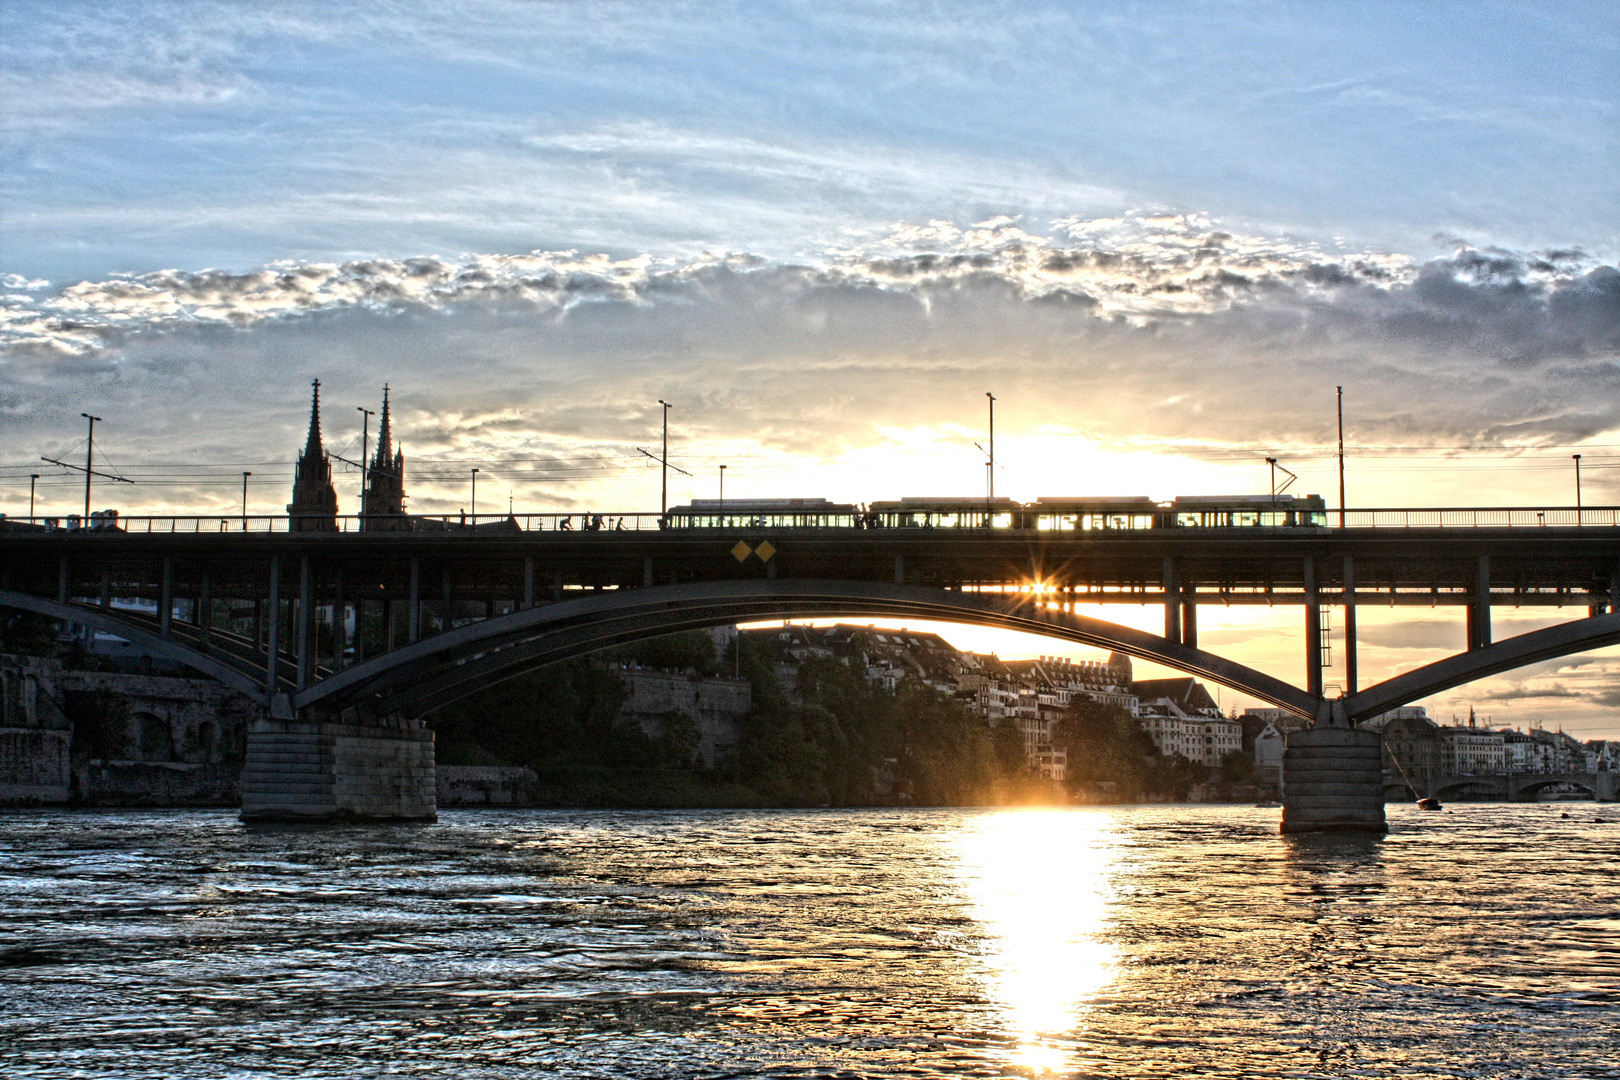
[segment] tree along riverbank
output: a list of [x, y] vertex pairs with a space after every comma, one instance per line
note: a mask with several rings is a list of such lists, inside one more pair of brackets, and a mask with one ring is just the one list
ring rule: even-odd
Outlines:
[[[989, 726], [958, 701], [931, 688], [903, 684], [892, 690], [870, 682], [852, 657], [811, 658], [799, 665], [794, 695], [783, 691], [771, 652], [744, 634], [719, 658], [708, 635], [700, 632], [657, 639], [526, 674], [448, 707], [428, 719], [437, 736], [440, 766], [492, 766], [533, 770], [512, 794], [519, 804], [549, 806], [695, 807], [799, 807], [891, 805], [970, 805], [1173, 802], [1200, 795], [1214, 802], [1225, 785], [1233, 802], [1254, 799], [1252, 767], [1241, 753], [1216, 772], [1184, 759], [1159, 755], [1150, 737], [1123, 708], [1081, 702], [1057, 726], [1056, 741], [1068, 751], [1068, 778], [1048, 780], [1026, 764], [1022, 736], [1014, 721]], [[672, 723], [659, 738], [648, 737], [639, 724], [615, 720], [626, 697], [622, 678], [606, 660], [711, 675], [736, 672], [752, 684], [752, 707], [741, 723], [736, 753], [710, 770], [698, 766], [692, 742]]]

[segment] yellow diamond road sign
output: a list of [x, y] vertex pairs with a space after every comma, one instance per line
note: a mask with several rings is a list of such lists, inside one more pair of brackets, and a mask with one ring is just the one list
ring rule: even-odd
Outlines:
[[746, 542], [739, 540], [735, 546], [730, 550], [737, 561], [743, 562], [752, 554], [752, 550]]
[[756, 554], [758, 555], [762, 562], [769, 562], [776, 550], [768, 540], [761, 543], [756, 550]]

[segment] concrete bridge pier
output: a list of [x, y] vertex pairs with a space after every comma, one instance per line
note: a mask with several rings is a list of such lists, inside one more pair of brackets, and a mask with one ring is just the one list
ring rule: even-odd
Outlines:
[[[1281, 830], [1284, 834], [1311, 832], [1387, 832], [1379, 733], [1331, 724], [1331, 713], [1318, 719], [1316, 726], [1287, 734], [1283, 762], [1283, 810]], [[1336, 705], [1341, 718], [1343, 705], [1324, 701], [1324, 712]]]
[[[353, 715], [337, 720], [295, 718], [285, 715], [260, 720], [249, 729], [242, 780], [242, 821], [300, 821], [315, 822], [353, 820], [436, 821], [435, 737], [419, 720], [394, 718], [363, 722]], [[282, 694], [276, 713], [291, 714]]]

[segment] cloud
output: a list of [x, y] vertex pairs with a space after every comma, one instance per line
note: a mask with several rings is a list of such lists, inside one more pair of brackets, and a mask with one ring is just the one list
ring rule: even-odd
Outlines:
[[[1006, 302], [1060, 307], [1072, 319], [1123, 319], [1134, 326], [1234, 311], [1307, 320], [1322, 338], [1356, 326], [1385, 339], [1515, 363], [1613, 356], [1620, 347], [1620, 273], [1572, 251], [1527, 254], [1467, 249], [1420, 266], [1398, 254], [1326, 255], [1311, 245], [1224, 232], [1200, 216], [1160, 214], [1054, 223], [1068, 244], [1030, 233], [1005, 216], [964, 228], [947, 221], [893, 225], [886, 235], [830, 252], [803, 267], [738, 253], [678, 262], [645, 256], [621, 261], [572, 251], [328, 263], [277, 263], [249, 273], [159, 271], [71, 285], [48, 297], [7, 297], [13, 312], [0, 343], [47, 345], [74, 352], [102, 344], [87, 333], [158, 328], [170, 323], [248, 325], [267, 319], [349, 308], [391, 311], [447, 308], [462, 304], [524, 304], [542, 314], [605, 298], [635, 303], [694, 301], [723, 274], [770, 277], [832, 297], [887, 293], [931, 306], [955, 293], [998, 293]], [[46, 283], [8, 275], [8, 289], [38, 289]]]
[[[1331, 254], [1290, 238], [1249, 235], [1201, 215], [1146, 212], [1097, 220], [1063, 219], [1047, 233], [1012, 217], [903, 223], [799, 262], [731, 252], [679, 259], [652, 253], [626, 258], [572, 251], [271, 264], [245, 273], [178, 269], [0, 291], [0, 455], [15, 466], [60, 450], [85, 407], [113, 409], [106, 448], [160, 460], [184, 446], [200, 460], [279, 462], [300, 439], [303, 380], [320, 375], [335, 399], [372, 403], [383, 381], [395, 384], [399, 429], [415, 454], [486, 461], [516, 457], [619, 461], [616, 470], [530, 476], [521, 491], [551, 499], [619, 499], [613, 482], [639, 482], [634, 447], [646, 443], [660, 396], [680, 401], [673, 419], [690, 470], [728, 459], [740, 484], [748, 467], [775, 491], [814, 475], [813, 487], [877, 498], [876, 486], [943, 491], [972, 470], [975, 400], [992, 384], [1008, 410], [1007, 462], [1031, 476], [1087, 444], [1135, 455], [1214, 446], [1259, 461], [1255, 448], [1330, 442], [1331, 407], [1300, 409], [1336, 382], [1352, 387], [1358, 438], [1409, 445], [1479, 441], [1516, 451], [1620, 427], [1620, 272], [1573, 251], [1520, 253], [1469, 248], [1420, 264], [1398, 253]], [[1398, 640], [1371, 629], [1364, 640], [1394, 648], [1427, 648], [1423, 634]], [[1045, 428], [1052, 447], [1020, 453], [1016, 432]], [[871, 473], [878, 459], [908, 462], [904, 476]], [[1060, 486], [1094, 486], [1054, 473]]]
[[1529, 688], [1520, 687], [1512, 689], [1489, 691], [1480, 696], [1478, 700], [1491, 701], [1573, 699], [1587, 701], [1595, 700], [1603, 695], [1594, 695], [1563, 687]]

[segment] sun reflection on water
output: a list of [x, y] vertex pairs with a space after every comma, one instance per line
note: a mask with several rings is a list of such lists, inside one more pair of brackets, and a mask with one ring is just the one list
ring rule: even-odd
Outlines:
[[1104, 937], [1112, 891], [1110, 876], [1119, 852], [1109, 818], [1093, 811], [1001, 811], [981, 818], [958, 838], [958, 873], [984, 934], [987, 989], [1003, 1010], [1008, 1034], [1016, 1045], [1011, 1064], [1038, 1074], [1061, 1070], [1070, 1063], [1076, 1026], [1085, 1004], [1112, 981], [1117, 951]]

